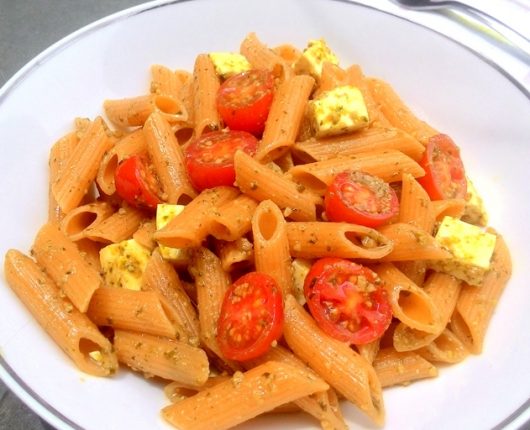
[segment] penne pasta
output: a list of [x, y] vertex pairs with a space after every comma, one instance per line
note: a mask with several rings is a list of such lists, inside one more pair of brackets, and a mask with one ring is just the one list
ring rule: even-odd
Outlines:
[[295, 156], [307, 163], [332, 159], [338, 156], [347, 157], [372, 151], [382, 152], [387, 151], [398, 151], [402, 153], [416, 161], [420, 160], [425, 149], [421, 143], [410, 135], [396, 128], [366, 128], [353, 133], [320, 139], [311, 138], [305, 141], [298, 142], [293, 145], [292, 150]]
[[49, 158], [49, 180], [50, 184], [49, 188], [48, 219], [51, 222], [59, 222], [64, 216], [56, 200], [52, 191], [52, 184], [58, 181], [64, 170], [64, 167], [79, 140], [77, 133], [71, 132], [59, 139], [51, 148]]
[[53, 282], [33, 260], [16, 250], [9, 250], [5, 256], [4, 270], [7, 281], [9, 285], [28, 309], [37, 321], [56, 343], [72, 360], [81, 371], [97, 376], [107, 376], [117, 371], [117, 360], [111, 344], [98, 330], [94, 323], [88, 319], [86, 315], [78, 311], [69, 300], [61, 296], [59, 288]]
[[365, 152], [347, 157], [340, 156], [340, 157], [307, 164], [298, 165], [289, 170], [289, 174], [295, 182], [317, 193], [323, 194], [337, 173], [347, 170], [359, 170], [371, 174], [380, 178], [387, 182], [399, 181], [404, 173], [409, 173], [416, 178], [424, 175], [424, 171], [417, 162], [399, 151], [391, 150], [377, 152]]
[[391, 126], [390, 122], [381, 111], [379, 103], [375, 100], [372, 94], [368, 79], [363, 73], [362, 68], [358, 65], [354, 65], [347, 68], [345, 79], [347, 84], [356, 86], [361, 92], [368, 111], [371, 127], [382, 127], [387, 128]]
[[143, 333], [128, 332], [123, 330], [115, 330], [114, 337], [114, 346], [118, 360], [133, 369], [142, 372], [149, 377], [156, 376], [165, 379], [179, 382], [194, 387], [199, 387], [205, 383], [209, 374], [209, 363], [205, 352], [201, 349], [173, 339], [154, 336]]
[[[407, 223], [419, 228], [427, 233], [432, 234], [435, 223], [435, 216], [432, 203], [427, 193], [419, 183], [409, 174], [403, 174], [400, 198], [400, 205], [398, 221], [401, 223]], [[411, 261], [401, 261], [398, 268], [406, 274], [413, 281], [418, 285], [422, 285], [425, 278], [427, 267], [427, 263], [423, 260], [413, 260]]]
[[438, 369], [420, 355], [414, 352], [399, 352], [391, 348], [386, 348], [380, 350], [373, 363], [374, 368], [381, 383], [381, 387], [387, 387], [395, 385], [406, 385], [418, 379], [431, 378], [438, 375]]
[[328, 61], [324, 61], [322, 65], [322, 70], [321, 75], [314, 93], [315, 98], [319, 97], [324, 92], [334, 89], [339, 86], [346, 85], [346, 72], [343, 68], [338, 65]]
[[111, 215], [95, 225], [91, 225], [84, 230], [84, 237], [88, 238], [95, 241], [105, 243], [116, 243], [129, 238], [135, 233], [145, 219], [145, 213], [138, 209], [128, 206], [121, 207]]
[[193, 110], [194, 130], [195, 136], [199, 136], [206, 131], [212, 131], [220, 129], [221, 125], [216, 103], [216, 98], [220, 83], [213, 64], [210, 58], [207, 54], [201, 54], [196, 57], [193, 74]]
[[251, 64], [253, 68], [270, 70], [282, 80], [286, 80], [293, 76], [293, 70], [280, 54], [275, 52], [259, 40], [255, 33], [249, 33], [242, 42], [240, 48], [241, 55], [244, 55]]
[[143, 220], [137, 230], [133, 233], [132, 238], [139, 244], [148, 250], [153, 251], [157, 246], [157, 242], [152, 238], [156, 230], [156, 221], [152, 220]]
[[99, 116], [90, 125], [72, 152], [62, 169], [62, 174], [55, 179], [51, 186], [53, 195], [58, 205], [62, 211], [66, 213], [77, 207], [88, 191], [91, 184], [95, 180], [100, 163], [106, 151], [109, 149], [111, 142], [107, 135], [103, 121]]
[[225, 272], [230, 272], [239, 267], [250, 267], [254, 261], [253, 243], [249, 241], [245, 236], [230, 242], [220, 242], [217, 246], [217, 252], [221, 261], [221, 266]]
[[69, 212], [62, 220], [60, 224], [61, 231], [72, 241], [77, 241], [86, 237], [86, 230], [92, 228], [96, 228], [106, 219], [114, 213], [113, 207], [108, 203], [101, 201], [97, 201], [95, 202], [80, 206]]
[[190, 343], [195, 346], [199, 344], [200, 332], [197, 312], [185, 290], [182, 286], [179, 277], [172, 264], [162, 258], [158, 249], [152, 253], [143, 276], [143, 289], [149, 291], [157, 291], [172, 305], [175, 310], [174, 316], [178, 324], [185, 330]]
[[449, 322], [457, 301], [461, 287], [461, 282], [452, 276], [442, 273], [433, 272], [428, 278], [424, 286], [424, 290], [431, 299], [438, 312], [437, 329], [429, 332], [415, 329], [408, 326], [403, 323], [398, 324], [393, 335], [393, 342], [394, 348], [398, 351], [407, 351], [416, 350], [427, 345], [437, 338], [443, 331]]
[[138, 291], [117, 287], [103, 287], [94, 292], [87, 314], [92, 321], [99, 326], [109, 326], [114, 328], [144, 333], [187, 341], [187, 334], [177, 322], [176, 312], [170, 303], [157, 291]]
[[192, 78], [191, 74], [180, 71], [174, 71], [162, 65], [156, 64], [150, 67], [151, 74], [150, 91], [153, 94], [167, 96], [179, 100], [181, 91], [184, 85]]
[[348, 400], [356, 405], [376, 423], [382, 424], [384, 420], [384, 408], [380, 383], [372, 366], [345, 343], [336, 340], [323, 333], [312, 318], [306, 313], [293, 296], [288, 295], [285, 302], [285, 315], [284, 336], [290, 348], [320, 376]]
[[445, 200], [437, 200], [432, 202], [432, 207], [436, 221], [441, 221], [445, 216], [449, 216], [459, 218], [463, 215], [465, 208], [465, 204], [466, 204], [464, 199], [449, 199]]
[[[331, 388], [325, 391], [317, 392], [309, 396], [302, 397], [292, 402], [300, 409], [316, 418], [320, 422], [323, 429], [330, 428], [337, 430], [347, 430], [348, 428], [341, 413], [337, 396], [334, 390]], [[247, 362], [248, 368], [271, 361], [283, 363], [300, 368], [307, 372], [312, 373], [318, 378], [319, 377], [296, 356], [286, 348], [279, 345], [270, 349], [267, 353], [258, 359]]]
[[453, 332], [470, 352], [477, 354], [482, 351], [486, 332], [498, 301], [511, 275], [512, 266], [510, 253], [502, 236], [497, 234], [497, 240], [489, 271], [480, 287], [464, 284], [457, 301], [455, 310], [451, 318], [451, 328]]
[[427, 193], [419, 183], [409, 174], [403, 174], [400, 203], [399, 220], [400, 223], [408, 223], [413, 225], [430, 234], [432, 233], [435, 221], [435, 216], [431, 201]]
[[434, 333], [439, 332], [439, 312], [435, 305], [436, 304], [425, 290], [419, 287], [409, 279], [391, 263], [382, 263], [371, 268], [373, 269], [384, 282], [384, 286], [387, 292], [389, 301], [392, 307], [393, 316], [399, 320], [408, 327], [430, 333]]
[[293, 257], [306, 258], [316, 258], [332, 256], [346, 258], [381, 259], [393, 252], [393, 242], [377, 231], [368, 227], [347, 223], [317, 222], [292, 222], [287, 224], [287, 235], [289, 242], [290, 253]]
[[273, 201], [277, 206], [283, 210], [286, 217], [299, 221], [311, 221], [316, 219], [316, 206], [321, 203], [321, 198], [286, 178], [275, 173], [267, 167], [261, 164], [243, 152], [239, 151], [235, 154], [234, 161], [234, 165], [236, 173], [236, 184], [242, 192], [258, 201], [267, 200]]
[[379, 233], [386, 237], [393, 245], [392, 251], [383, 257], [381, 261], [397, 261], [443, 259], [450, 258], [451, 254], [435, 241], [434, 237], [426, 233], [421, 229], [410, 224], [398, 223], [383, 226], [378, 229]]
[[103, 285], [103, 280], [98, 271], [87, 263], [74, 243], [63, 234], [55, 224], [47, 223], [39, 230], [32, 247], [32, 253], [38, 263], [46, 272], [80, 312], [86, 312], [94, 292]]
[[271, 49], [288, 63], [288, 64], [293, 65], [298, 59], [302, 53], [298, 48], [293, 45], [286, 43], [288, 44], [282, 44]]
[[[284, 363], [270, 361], [243, 373], [239, 372], [234, 375], [230, 381], [222, 382], [189, 398], [164, 408], [161, 413], [167, 421], [178, 428], [184, 428], [190, 430], [209, 430], [213, 428], [220, 430], [227, 429], [293, 400], [306, 396], [315, 392], [325, 391], [328, 387], [326, 383], [311, 373]], [[239, 411], [235, 415], [234, 410]]]
[[186, 206], [183, 211], [176, 216], [163, 228], [159, 230], [154, 234], [154, 238], [163, 245], [175, 248], [179, 248], [198, 247], [210, 232], [214, 217], [212, 216], [217, 207], [221, 206], [235, 199], [240, 194], [235, 188], [229, 187], [217, 187], [204, 190], [201, 194]]
[[122, 138], [104, 154], [100, 165], [98, 169], [96, 180], [98, 187], [103, 193], [109, 196], [113, 195], [116, 191], [115, 180], [115, 172], [119, 162], [131, 156], [146, 153], [146, 145], [144, 135], [142, 129], [137, 129]]
[[104, 109], [107, 116], [112, 123], [119, 127], [125, 128], [139, 126], [143, 126], [150, 115], [156, 112], [163, 116], [169, 122], [185, 121], [187, 118], [187, 113], [181, 103], [176, 99], [172, 97], [164, 95], [146, 95], [131, 98], [108, 100], [104, 101]]
[[295, 143], [306, 106], [308, 100], [314, 85], [314, 79], [306, 75], [300, 75], [283, 81], [275, 93], [273, 101], [260, 144], [259, 145], [255, 158], [262, 162], [274, 160], [285, 154], [289, 147]]
[[293, 286], [293, 277], [287, 229], [287, 224], [279, 208], [271, 200], [265, 200], [259, 204], [252, 219], [252, 229], [254, 248], [254, 258], [256, 271], [268, 274], [273, 277], [282, 291], [283, 297], [292, 292]]
[[76, 245], [82, 258], [95, 270], [100, 273], [103, 273], [101, 266], [99, 253], [103, 245], [97, 242], [95, 242], [89, 239], [83, 239], [76, 241]]
[[373, 98], [378, 105], [382, 113], [393, 126], [401, 129], [406, 132], [411, 134], [424, 144], [427, 142], [428, 138], [440, 133], [425, 122], [417, 118], [406, 104], [405, 104], [394, 90], [391, 85], [384, 81], [372, 78], [367, 80]]
[[377, 355], [380, 348], [380, 340], [378, 339], [367, 344], [363, 344], [355, 345], [359, 353], [368, 363], [372, 363]]
[[189, 269], [194, 278], [197, 292], [197, 303], [199, 314], [199, 319], [201, 342], [203, 343], [218, 356], [222, 358], [216, 339], [218, 321], [224, 296], [231, 282], [229, 275], [222, 269], [220, 260], [212, 252], [205, 248], [199, 248], [194, 252]]
[[164, 194], [164, 200], [168, 203], [178, 204], [179, 203], [187, 203], [195, 197], [196, 193], [189, 180], [185, 166], [183, 153], [173, 133], [169, 124], [164, 117], [157, 113], [153, 113], [146, 121], [143, 131], [145, 137], [147, 150], [153, 162], [154, 168], [161, 183]]
[[453, 364], [464, 360], [469, 354], [469, 352], [460, 339], [449, 329], [445, 329], [437, 338], [425, 346], [417, 350], [416, 352], [428, 361], [433, 362]]
[[251, 227], [251, 220], [258, 204], [254, 199], [243, 194], [238, 196], [234, 199], [222, 205], [212, 213], [210, 233], [217, 239], [228, 241], [233, 241], [238, 239], [250, 231]]
[[392, 263], [398, 269], [414, 283], [419, 286], [423, 285], [427, 272], [427, 264], [425, 260], [417, 260], [413, 261], [397, 261]]

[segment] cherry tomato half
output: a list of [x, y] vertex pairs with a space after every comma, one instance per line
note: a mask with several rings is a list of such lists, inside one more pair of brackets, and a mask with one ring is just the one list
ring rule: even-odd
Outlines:
[[250, 272], [237, 280], [226, 292], [219, 317], [217, 339], [220, 350], [226, 358], [239, 361], [245, 361], [261, 356], [269, 350], [271, 343], [279, 338], [282, 334], [284, 317], [282, 294], [274, 279], [268, 275], [262, 273]]
[[427, 144], [424, 155], [420, 163], [426, 172], [425, 176], [418, 178], [418, 181], [427, 192], [432, 200], [439, 200], [455, 198], [465, 198], [467, 191], [467, 184], [465, 170], [460, 155], [459, 149], [450, 137], [444, 134], [439, 134], [430, 138]]
[[336, 258], [323, 258], [314, 263], [305, 279], [304, 292], [310, 312], [321, 329], [329, 335], [339, 340], [353, 344], [366, 344], [381, 337], [390, 324], [392, 317], [392, 310], [387, 298], [386, 292], [382, 286], [382, 282], [374, 272], [363, 266], [344, 259]]
[[336, 176], [328, 188], [325, 198], [325, 210], [327, 218], [331, 221], [340, 222], [347, 222], [372, 227], [377, 227], [388, 221], [399, 212], [399, 202], [396, 194], [389, 184], [377, 177], [360, 171], [344, 171]]
[[273, 96], [274, 79], [271, 72], [264, 70], [251, 70], [234, 75], [229, 78], [220, 86], [217, 97], [217, 107], [220, 115], [225, 123], [230, 129], [246, 131], [255, 135], [259, 135], [263, 132], [272, 102]]
[[141, 209], [156, 209], [157, 204], [162, 203], [159, 197], [160, 189], [154, 174], [150, 171], [148, 162], [146, 158], [138, 155], [134, 155], [121, 161], [118, 165], [115, 171], [115, 184], [117, 194], [124, 200], [131, 205]]
[[185, 157], [187, 170], [192, 184], [197, 190], [201, 191], [205, 189], [223, 185], [232, 186], [235, 180], [234, 159], [235, 152], [240, 149], [252, 156], [257, 152], [258, 141], [252, 134], [241, 131], [216, 131], [203, 134], [190, 142], [185, 151]]

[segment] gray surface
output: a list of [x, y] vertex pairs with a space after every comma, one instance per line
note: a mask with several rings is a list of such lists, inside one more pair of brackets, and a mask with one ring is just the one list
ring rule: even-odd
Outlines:
[[[143, 0], [106, 0], [102, 1], [92, 0], [0, 0], [0, 87], [25, 64], [41, 51], [70, 33], [100, 18], [123, 9], [143, 3]], [[44, 423], [13, 395], [0, 380], [0, 429], [21, 430], [53, 430], [50, 426]]]

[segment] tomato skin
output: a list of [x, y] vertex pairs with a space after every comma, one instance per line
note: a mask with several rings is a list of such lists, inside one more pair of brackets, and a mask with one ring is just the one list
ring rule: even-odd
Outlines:
[[138, 208], [156, 210], [157, 205], [162, 202], [158, 195], [160, 191], [154, 175], [149, 171], [147, 159], [139, 155], [135, 155], [121, 161], [118, 165], [115, 171], [115, 184], [117, 194], [124, 200], [131, 205]]
[[465, 171], [460, 155], [460, 150], [449, 136], [441, 133], [430, 138], [428, 142], [422, 159], [419, 163], [426, 173], [424, 177], [418, 178], [418, 181], [428, 193], [431, 200], [439, 200], [455, 198], [465, 198], [467, 191], [467, 183]]
[[335, 176], [334, 180], [329, 186], [325, 196], [325, 210], [328, 220], [336, 222], [347, 222], [374, 228], [382, 225], [394, 217], [399, 212], [399, 202], [395, 191], [385, 182], [381, 179], [363, 172], [345, 171]]
[[378, 276], [371, 270], [363, 266], [344, 259], [336, 258], [322, 258], [314, 263], [305, 279], [304, 292], [310, 312], [321, 329], [330, 336], [342, 341], [352, 344], [365, 344], [380, 338], [389, 326], [392, 318], [392, 310], [385, 291]]
[[249, 71], [237, 74], [227, 79], [220, 87], [217, 96], [217, 108], [225, 124], [232, 130], [239, 130], [248, 132], [258, 136], [263, 132], [273, 99], [274, 81], [274, 77], [270, 71], [253, 69]]
[[275, 280], [267, 274], [255, 272], [251, 272], [244, 275], [231, 285], [225, 294], [218, 323], [217, 339], [220, 350], [226, 358], [238, 361], [247, 361], [258, 357], [266, 353], [271, 348], [271, 344], [282, 335], [284, 318], [282, 293]]
[[240, 149], [252, 157], [256, 153], [258, 145], [258, 141], [252, 134], [242, 131], [215, 131], [204, 134], [190, 142], [185, 151], [185, 163], [190, 180], [195, 189], [201, 191], [205, 189], [223, 185], [232, 186], [235, 180], [234, 159], [235, 152]]

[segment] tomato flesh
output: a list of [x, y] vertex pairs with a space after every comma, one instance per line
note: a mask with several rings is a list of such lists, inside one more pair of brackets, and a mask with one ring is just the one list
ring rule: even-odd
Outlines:
[[418, 178], [418, 181], [427, 192], [432, 200], [439, 200], [457, 198], [465, 198], [467, 191], [467, 183], [465, 171], [463, 163], [461, 159], [459, 149], [449, 136], [443, 134], [439, 134], [430, 138], [427, 144], [424, 155], [420, 163], [426, 172], [424, 177]]
[[335, 176], [325, 195], [325, 210], [328, 220], [336, 222], [347, 222], [372, 227], [377, 227], [387, 222], [399, 212], [399, 202], [395, 191], [385, 182], [379, 178], [360, 171], [344, 171]]
[[263, 132], [273, 99], [274, 78], [271, 72], [264, 70], [251, 70], [234, 75], [229, 78], [220, 86], [217, 97], [217, 108], [224, 122], [230, 129], [245, 131], [255, 135], [259, 135]]
[[310, 312], [321, 329], [329, 335], [339, 340], [352, 344], [365, 344], [373, 341], [381, 337], [390, 324], [392, 317], [392, 310], [385, 291], [382, 286], [382, 282], [374, 272], [363, 266], [344, 259], [336, 258], [323, 258], [314, 263], [305, 279], [304, 292]]
[[135, 155], [121, 161], [118, 165], [115, 171], [115, 184], [117, 194], [124, 200], [131, 205], [138, 208], [155, 210], [158, 204], [162, 202], [159, 197], [160, 191], [157, 181], [154, 175], [150, 170], [148, 160], [144, 157], [139, 155]]
[[258, 145], [258, 141], [252, 134], [242, 131], [215, 131], [206, 133], [191, 141], [185, 151], [185, 161], [188, 174], [192, 184], [197, 190], [201, 191], [205, 189], [223, 185], [232, 186], [235, 180], [234, 157], [236, 151], [241, 150], [252, 156], [256, 153]]
[[222, 354], [228, 359], [240, 361], [245, 361], [259, 357], [268, 351], [272, 343], [280, 337], [282, 333], [284, 319], [282, 294], [274, 279], [268, 275], [256, 272], [250, 272], [238, 279], [227, 291], [224, 298], [218, 323], [217, 341]]

